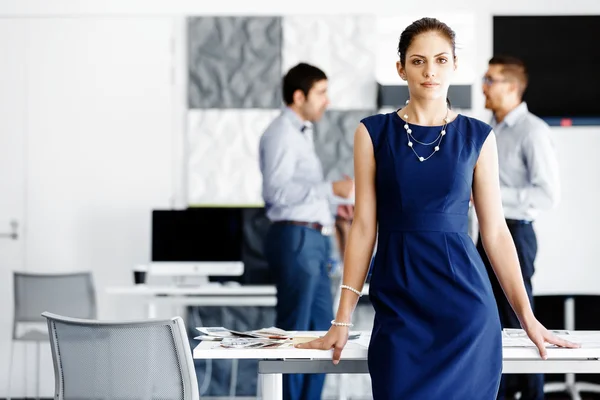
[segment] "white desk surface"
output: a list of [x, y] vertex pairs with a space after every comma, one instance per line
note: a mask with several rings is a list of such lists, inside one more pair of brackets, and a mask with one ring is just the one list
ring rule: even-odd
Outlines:
[[165, 303], [171, 305], [223, 307], [228, 306], [248, 306], [273, 307], [277, 303], [275, 286], [267, 285], [232, 285], [216, 283], [211, 284], [182, 286], [170, 285], [161, 286], [155, 285], [137, 285], [106, 287], [106, 293], [111, 295], [144, 299], [147, 303], [147, 318], [156, 318], [158, 314], [156, 307], [158, 303]]
[[107, 294], [142, 296], [191, 296], [195, 295], [202, 296], [257, 296], [277, 295], [275, 286], [269, 285], [232, 285], [215, 283], [211, 284], [192, 286], [185, 286], [167, 285], [163, 286], [145, 285], [135, 285], [107, 287], [106, 290]]
[[[269, 349], [232, 349], [220, 347], [219, 342], [203, 341], [193, 349], [193, 358], [202, 359], [259, 359], [259, 371], [263, 367], [259, 377], [263, 391], [263, 400], [283, 400], [283, 387], [282, 373], [298, 373], [306, 370], [331, 373], [367, 373], [367, 355], [370, 332], [361, 332], [361, 338], [349, 341], [342, 352], [341, 363], [337, 365], [329, 364], [332, 356], [332, 351], [298, 349], [291, 346]], [[600, 373], [600, 342], [600, 332], [570, 331], [570, 336], [581, 338], [583, 342], [590, 343], [590, 347], [584, 347], [576, 349], [548, 348], [548, 360], [542, 360], [537, 349], [533, 347], [505, 347], [503, 342], [503, 373]], [[295, 336], [319, 336], [325, 332], [297, 332]]]
[[[332, 350], [325, 351], [321, 350], [301, 349], [294, 348], [291, 344], [289, 346], [270, 349], [233, 349], [220, 347], [219, 342], [207, 341], [202, 341], [193, 349], [193, 357], [199, 359], [248, 359], [271, 360], [291, 359], [298, 360], [306, 359], [319, 360], [327, 360], [332, 358]], [[570, 334], [574, 339], [579, 338], [584, 339], [586, 343], [595, 341], [597, 344], [584, 345], [580, 348], [574, 349], [548, 347], [548, 360], [579, 360], [600, 359], [600, 331], [571, 331]], [[361, 332], [361, 338], [348, 342], [342, 353], [342, 360], [366, 360], [369, 340], [371, 332]], [[537, 348], [521, 347], [503, 347], [503, 357], [504, 361], [515, 360], [541, 360]], [[326, 332], [298, 332], [295, 336], [312, 336], [316, 337]]]
[[[106, 293], [116, 295], [128, 295], [144, 297], [145, 296], [191, 296], [195, 295], [200, 296], [275, 296], [277, 292], [275, 285], [235, 285], [215, 283], [201, 285], [191, 285], [187, 286], [167, 285], [162, 286], [152, 285], [142, 285], [112, 286], [106, 288]], [[368, 296], [369, 285], [365, 283], [362, 293]]]

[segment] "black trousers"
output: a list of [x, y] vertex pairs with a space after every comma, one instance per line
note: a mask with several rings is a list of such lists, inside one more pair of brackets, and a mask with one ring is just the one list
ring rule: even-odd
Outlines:
[[[534, 264], [537, 252], [537, 240], [532, 224], [525, 221], [507, 220], [507, 224], [515, 244], [528, 297], [533, 309], [533, 296], [531, 279], [535, 271]], [[514, 393], [521, 392], [521, 400], [543, 400], [544, 374], [503, 374], [497, 399], [501, 400], [514, 398]], [[484, 249], [480, 238], [477, 244], [477, 249], [486, 267], [491, 282], [499, 313], [502, 328], [521, 328], [520, 322], [509, 303], [499, 283]]]

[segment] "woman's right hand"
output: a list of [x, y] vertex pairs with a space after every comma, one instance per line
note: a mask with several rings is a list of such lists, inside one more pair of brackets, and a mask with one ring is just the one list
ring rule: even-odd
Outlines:
[[342, 351], [348, 341], [349, 333], [349, 327], [341, 326], [331, 326], [331, 327], [325, 336], [308, 342], [295, 345], [296, 348], [305, 349], [314, 349], [325, 350], [334, 349], [332, 359], [334, 364], [338, 365]]

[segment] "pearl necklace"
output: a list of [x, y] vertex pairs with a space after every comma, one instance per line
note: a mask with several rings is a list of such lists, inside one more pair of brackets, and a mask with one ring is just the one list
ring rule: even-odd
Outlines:
[[[408, 145], [416, 156], [420, 162], [425, 161], [432, 157], [435, 153], [439, 151], [442, 140], [446, 133], [446, 128], [448, 121], [448, 117], [449, 109], [447, 109], [446, 117], [444, 119], [444, 124], [440, 133], [437, 138], [433, 141], [428, 143], [422, 142], [418, 140], [412, 135], [412, 131], [408, 123], [408, 115], [406, 114], [403, 115], [405, 123], [404, 127], [406, 131], [408, 141]], [[427, 157], [423, 157], [418, 154], [414, 148], [414, 142], [418, 143], [425, 146], [436, 144], [432, 153]]]

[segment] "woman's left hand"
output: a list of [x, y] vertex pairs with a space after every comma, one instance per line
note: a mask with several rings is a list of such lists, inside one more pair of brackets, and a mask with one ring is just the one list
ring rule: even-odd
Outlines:
[[527, 325], [524, 329], [529, 337], [538, 349], [542, 359], [547, 359], [547, 351], [544, 343], [548, 343], [567, 348], [579, 348], [580, 345], [563, 339], [556, 336], [550, 332], [535, 318], [531, 323]]

